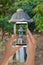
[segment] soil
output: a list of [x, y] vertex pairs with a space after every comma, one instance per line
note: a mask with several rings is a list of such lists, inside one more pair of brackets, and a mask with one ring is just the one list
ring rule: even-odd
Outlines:
[[[39, 34], [34, 34], [34, 36], [36, 39], [38, 43], [37, 43], [35, 56], [35, 65], [43, 65], [43, 35]], [[20, 63], [15, 61], [15, 62], [7, 64], [10, 65], [24, 65], [24, 63]], [[0, 51], [0, 62], [1, 60], [2, 59], [4, 55], [4, 52], [1, 48]], [[1, 46], [1, 42], [0, 44]]]

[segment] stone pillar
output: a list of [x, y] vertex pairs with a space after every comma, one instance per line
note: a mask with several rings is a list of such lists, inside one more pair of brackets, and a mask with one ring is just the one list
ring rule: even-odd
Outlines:
[[24, 56], [25, 52], [24, 54], [24, 48], [21, 48], [20, 51], [20, 62], [24, 62], [25, 61]]
[[19, 61], [20, 59], [20, 50], [16, 52], [16, 60]]
[[14, 24], [14, 34], [16, 34], [16, 24]]
[[[24, 62], [25, 60], [24, 55], [25, 57], [24, 53], [25, 55], [24, 50], [24, 48], [23, 47], [19, 49], [16, 53], [16, 60], [20, 62]], [[22, 45], [22, 38], [18, 38], [18, 44], [21, 43]]]
[[24, 55], [25, 57], [24, 48], [23, 47], [19, 49], [20, 50], [16, 52], [16, 60], [20, 62], [24, 62], [25, 60]]

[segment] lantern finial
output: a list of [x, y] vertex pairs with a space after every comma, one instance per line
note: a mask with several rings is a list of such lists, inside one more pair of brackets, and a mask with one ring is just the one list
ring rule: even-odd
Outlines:
[[23, 9], [17, 9], [17, 12], [23, 12]]

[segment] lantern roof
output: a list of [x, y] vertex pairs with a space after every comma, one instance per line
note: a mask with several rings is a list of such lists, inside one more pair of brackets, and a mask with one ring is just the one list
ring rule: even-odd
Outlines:
[[14, 23], [17, 22], [33, 22], [33, 21], [29, 16], [27, 13], [25, 13], [23, 9], [17, 9], [16, 13], [14, 13], [9, 21], [10, 22]]

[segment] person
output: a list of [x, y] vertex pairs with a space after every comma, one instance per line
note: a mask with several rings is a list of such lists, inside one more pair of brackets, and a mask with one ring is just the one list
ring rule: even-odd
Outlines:
[[[35, 49], [36, 41], [29, 29], [27, 31], [28, 35], [27, 33], [27, 50], [26, 51], [27, 55], [27, 59], [25, 63], [25, 65], [34, 65], [35, 52]], [[7, 65], [9, 61], [9, 59], [12, 55], [16, 53], [16, 51], [20, 49], [22, 46], [20, 46], [13, 48], [12, 45], [13, 41], [16, 40], [16, 35], [13, 36], [13, 38], [12, 36], [6, 45], [5, 48], [5, 52], [4, 57], [0, 63], [0, 65]]]

